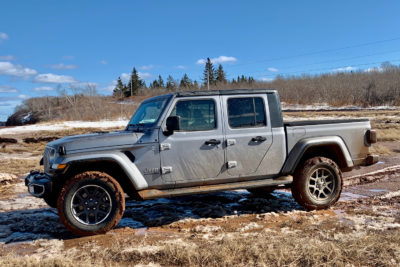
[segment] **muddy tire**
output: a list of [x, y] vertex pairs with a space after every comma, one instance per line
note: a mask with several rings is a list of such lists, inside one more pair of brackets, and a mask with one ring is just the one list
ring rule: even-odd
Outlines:
[[57, 208], [61, 222], [73, 233], [82, 236], [92, 235], [105, 233], [115, 227], [121, 219], [125, 209], [125, 195], [119, 183], [112, 177], [106, 173], [95, 171], [89, 171], [78, 174], [66, 182], [60, 192], [57, 202]]
[[342, 179], [342, 174], [337, 164], [330, 159], [323, 157], [315, 157], [305, 161], [296, 171], [294, 175], [294, 179], [292, 187], [292, 195], [299, 204], [308, 210], [326, 209], [336, 203], [340, 196], [343, 182]]
[[275, 189], [275, 187], [271, 186], [265, 186], [267, 187], [263, 187], [247, 189], [247, 191], [254, 195], [258, 197], [265, 197], [267, 198], [271, 196], [271, 194]]
[[47, 205], [53, 208], [57, 208], [57, 206], [58, 194], [53, 193], [51, 194], [46, 194], [43, 196], [43, 200], [45, 201]]

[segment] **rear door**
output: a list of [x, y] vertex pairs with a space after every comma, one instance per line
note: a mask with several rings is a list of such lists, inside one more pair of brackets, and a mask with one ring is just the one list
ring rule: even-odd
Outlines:
[[222, 96], [222, 102], [224, 114], [224, 125], [226, 140], [226, 153], [228, 174], [235, 177], [246, 176], [250, 176], [256, 172], [262, 161], [266, 156], [273, 142], [271, 126], [269, 122], [269, 114], [267, 94], [255, 94], [253, 95], [226, 95]]
[[192, 97], [176, 98], [172, 104], [167, 116], [179, 116], [181, 123], [181, 129], [174, 132], [171, 136], [166, 136], [160, 133], [160, 148], [162, 175], [166, 183], [174, 182], [177, 186], [202, 184], [205, 179], [217, 177], [220, 174], [225, 162], [224, 157], [222, 124], [221, 119], [220, 96], [207, 96], [203, 97]]

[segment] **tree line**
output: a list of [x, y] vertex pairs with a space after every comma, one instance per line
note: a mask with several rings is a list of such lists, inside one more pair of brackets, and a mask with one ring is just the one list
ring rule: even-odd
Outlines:
[[198, 81], [190, 79], [186, 72], [180, 80], [176, 80], [169, 74], [165, 82], [161, 75], [160, 75], [147, 86], [145, 81], [141, 79], [138, 72], [135, 67], [134, 67], [127, 83], [125, 84], [119, 76], [116, 85], [113, 91], [113, 95], [119, 97], [129, 97], [135, 95], [137, 95], [140, 89], [164, 89], [168, 91], [187, 90], [194, 90], [205, 89], [219, 85], [234, 84], [253, 84], [255, 81], [253, 77], [241, 75], [231, 80], [227, 80], [227, 75], [220, 63], [216, 69], [214, 66], [209, 57], [207, 59], [204, 68], [201, 84]]

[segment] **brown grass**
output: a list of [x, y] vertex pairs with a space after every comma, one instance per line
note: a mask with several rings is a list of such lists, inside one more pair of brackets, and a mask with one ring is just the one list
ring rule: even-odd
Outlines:
[[31, 170], [37, 169], [41, 169], [40, 168], [39, 162], [40, 158], [36, 159], [9, 159], [5, 158], [7, 159], [2, 159], [0, 163], [0, 172], [3, 172], [18, 175], [22, 175], [27, 173]]
[[378, 143], [379, 144], [373, 144], [370, 148], [370, 153], [375, 154], [382, 156], [386, 155], [390, 155], [394, 153], [392, 150], [385, 146]]
[[381, 129], [377, 132], [378, 134], [378, 141], [400, 141], [400, 129]]
[[[80, 244], [80, 250], [68, 250], [63, 252], [64, 256], [58, 254], [48, 255], [39, 260], [37, 256], [28, 256], [22, 257], [12, 253], [0, 259], [0, 266], [97, 266], [101, 265], [112, 266], [132, 266], [138, 264], [158, 263], [163, 266], [394, 266], [400, 262], [400, 257], [398, 245], [400, 241], [400, 230], [396, 229], [388, 231], [353, 231], [351, 226], [337, 222], [330, 222], [326, 225], [315, 225], [302, 221], [294, 223], [302, 225], [292, 227], [289, 233], [265, 231], [246, 236], [239, 233], [228, 235], [217, 241], [187, 236], [180, 242], [159, 242], [155, 244], [159, 249], [144, 251], [138, 251], [142, 245], [149, 246], [144, 238], [140, 245], [131, 241], [115, 241], [109, 248], [102, 248], [92, 242]], [[296, 228], [303, 228], [298, 231], [292, 231]]]

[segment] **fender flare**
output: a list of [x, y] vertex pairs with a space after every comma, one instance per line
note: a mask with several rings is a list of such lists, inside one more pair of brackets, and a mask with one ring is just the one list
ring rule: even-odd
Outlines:
[[98, 153], [100, 154], [80, 155], [71, 155], [64, 159], [61, 163], [69, 165], [72, 165], [77, 163], [99, 161], [112, 161], [119, 165], [120, 167], [125, 173], [136, 190], [146, 189], [149, 185], [137, 167], [125, 154], [121, 153]]
[[290, 152], [281, 172], [284, 175], [292, 174], [297, 167], [300, 161], [308, 149], [315, 147], [327, 145], [335, 145], [339, 147], [341, 151], [343, 158], [345, 159], [346, 167], [350, 168], [354, 166], [352, 159], [347, 147], [342, 139], [338, 136], [325, 136], [323, 137], [316, 137], [304, 138], [297, 142]]

